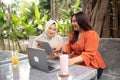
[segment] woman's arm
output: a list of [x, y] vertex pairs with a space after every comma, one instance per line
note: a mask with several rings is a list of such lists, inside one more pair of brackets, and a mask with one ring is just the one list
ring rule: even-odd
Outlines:
[[62, 52], [68, 54], [70, 54], [72, 51], [71, 45], [71, 41], [73, 34], [73, 32], [69, 35], [67, 43], [62, 46]]
[[68, 60], [69, 67], [71, 65], [73, 65], [78, 63], [82, 63], [84, 61], [82, 57], [81, 56], [77, 56], [77, 57], [72, 58]]
[[84, 46], [85, 44], [84, 49], [85, 49], [83, 53], [82, 51], [81, 57], [83, 58], [84, 62], [85, 65], [88, 66], [91, 64], [91, 60], [95, 59], [95, 58], [97, 54], [96, 51], [97, 53], [99, 42], [99, 37], [95, 31], [87, 31], [85, 34], [84, 41], [85, 39]]

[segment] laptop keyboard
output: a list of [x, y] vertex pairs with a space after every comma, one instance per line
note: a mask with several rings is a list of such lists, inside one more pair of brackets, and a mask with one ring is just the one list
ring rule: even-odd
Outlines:
[[48, 66], [49, 70], [53, 70], [54, 68], [52, 66]]
[[60, 65], [55, 63], [52, 63], [48, 62], [48, 66], [49, 70], [59, 69], [60, 67]]

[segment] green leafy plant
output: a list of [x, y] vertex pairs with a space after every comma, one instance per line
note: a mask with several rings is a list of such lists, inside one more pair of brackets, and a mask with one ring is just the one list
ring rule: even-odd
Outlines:
[[5, 49], [4, 36], [4, 27], [5, 21], [4, 17], [5, 15], [0, 8], [0, 44], [3, 50]]

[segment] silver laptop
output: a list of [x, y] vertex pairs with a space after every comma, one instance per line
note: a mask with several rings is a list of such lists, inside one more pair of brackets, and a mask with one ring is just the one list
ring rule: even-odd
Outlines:
[[29, 64], [33, 67], [45, 72], [52, 72], [60, 69], [60, 65], [57, 63], [48, 62], [46, 57], [46, 53], [44, 49], [39, 49], [31, 48], [27, 48], [28, 57], [29, 61]]

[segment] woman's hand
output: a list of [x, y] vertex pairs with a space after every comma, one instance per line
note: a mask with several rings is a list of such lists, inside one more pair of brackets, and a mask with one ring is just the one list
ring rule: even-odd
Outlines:
[[68, 65], [70, 66], [75, 64], [75, 63], [74, 59], [68, 59]]
[[49, 56], [52, 58], [59, 58], [59, 54], [55, 53], [49, 53]]
[[68, 65], [70, 66], [76, 64], [78, 64], [84, 62], [83, 58], [81, 56], [77, 56], [77, 57], [72, 58], [68, 60]]
[[66, 51], [65, 46], [62, 46], [61, 51], [62, 53], [66, 53]]
[[37, 44], [37, 48], [39, 48], [43, 49], [45, 47], [43, 45], [39, 44]]
[[55, 46], [53, 47], [52, 47], [55, 52], [62, 50], [61, 49], [61, 47], [59, 46]]

